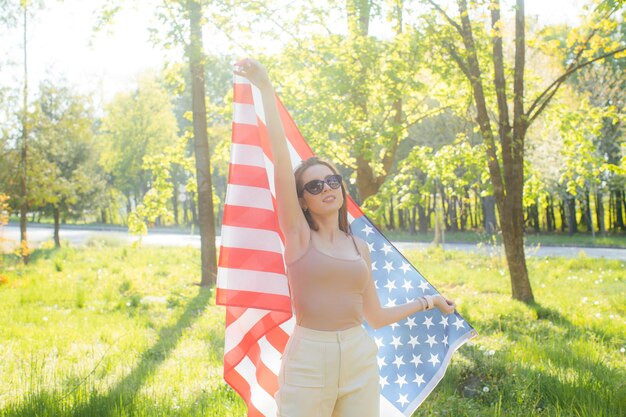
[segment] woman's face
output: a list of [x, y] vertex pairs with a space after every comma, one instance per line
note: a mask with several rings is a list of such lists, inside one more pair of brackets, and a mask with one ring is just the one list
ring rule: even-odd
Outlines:
[[[328, 213], [337, 212], [343, 204], [342, 188], [333, 189], [325, 182], [324, 187], [321, 193], [314, 195], [304, 189], [300, 201], [302, 208], [308, 208], [311, 213], [323, 215]], [[313, 180], [323, 180], [327, 177], [335, 174], [327, 165], [318, 164], [310, 167], [305, 170], [301, 177], [303, 185]]]

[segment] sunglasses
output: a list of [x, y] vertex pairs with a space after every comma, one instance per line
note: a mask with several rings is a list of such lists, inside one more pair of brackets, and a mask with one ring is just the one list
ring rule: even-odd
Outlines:
[[336, 174], [327, 176], [324, 180], [317, 179], [307, 182], [303, 187], [303, 191], [299, 194], [302, 195], [304, 190], [308, 191], [310, 194], [315, 195], [319, 194], [323, 191], [325, 182], [332, 189], [338, 189], [341, 185], [342, 179], [341, 175]]

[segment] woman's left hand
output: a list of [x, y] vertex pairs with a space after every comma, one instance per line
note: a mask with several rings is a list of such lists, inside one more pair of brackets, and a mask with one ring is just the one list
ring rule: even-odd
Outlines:
[[271, 83], [266, 68], [257, 60], [250, 58], [244, 58], [235, 63], [233, 72], [238, 75], [246, 78], [253, 84], [260, 88], [271, 88]]
[[435, 307], [436, 307], [443, 313], [447, 315], [448, 314], [453, 313], [456, 307], [456, 304], [452, 300], [444, 298], [443, 296], [439, 295], [433, 298], [435, 299], [433, 300]]

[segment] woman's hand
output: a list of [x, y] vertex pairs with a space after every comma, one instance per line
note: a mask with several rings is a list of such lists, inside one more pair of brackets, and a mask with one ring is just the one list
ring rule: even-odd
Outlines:
[[433, 302], [435, 307], [436, 307], [444, 314], [449, 314], [455, 311], [456, 305], [452, 300], [447, 299], [440, 295], [436, 295], [438, 296], [433, 297]]
[[247, 78], [249, 81], [260, 89], [272, 87], [268, 74], [264, 66], [256, 60], [251, 58], [245, 58], [235, 63], [233, 72], [238, 75]]

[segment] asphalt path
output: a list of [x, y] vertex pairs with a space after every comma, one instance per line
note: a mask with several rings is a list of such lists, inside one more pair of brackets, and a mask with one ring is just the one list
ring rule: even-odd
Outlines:
[[[142, 244], [158, 246], [186, 247], [187, 246], [200, 248], [200, 236], [196, 234], [182, 233], [173, 233], [169, 231], [151, 231], [145, 236], [139, 237], [129, 233], [123, 228], [117, 228], [104, 230], [92, 227], [84, 228], [73, 226], [63, 226], [60, 232], [61, 240], [68, 242], [72, 246], [82, 246], [91, 241], [104, 240], [110, 242], [128, 243], [129, 244], [141, 239]], [[578, 247], [564, 246], [526, 246], [526, 256], [547, 257], [565, 257], [569, 258], [583, 256], [595, 258], [605, 258], [626, 261], [626, 249], [612, 248]], [[466, 251], [489, 255], [502, 254], [503, 250], [502, 246], [462, 243], [447, 243], [442, 246], [446, 250]], [[38, 247], [42, 243], [53, 239], [53, 230], [51, 226], [43, 225], [29, 225], [28, 232], [29, 243], [34, 247]], [[3, 227], [2, 236], [5, 242], [0, 242], [0, 249], [6, 251], [14, 249], [19, 244], [19, 226], [11, 224]], [[425, 249], [429, 247], [430, 243], [410, 242], [391, 242], [401, 251], [412, 249]], [[217, 237], [216, 243], [219, 247], [221, 238]]]

